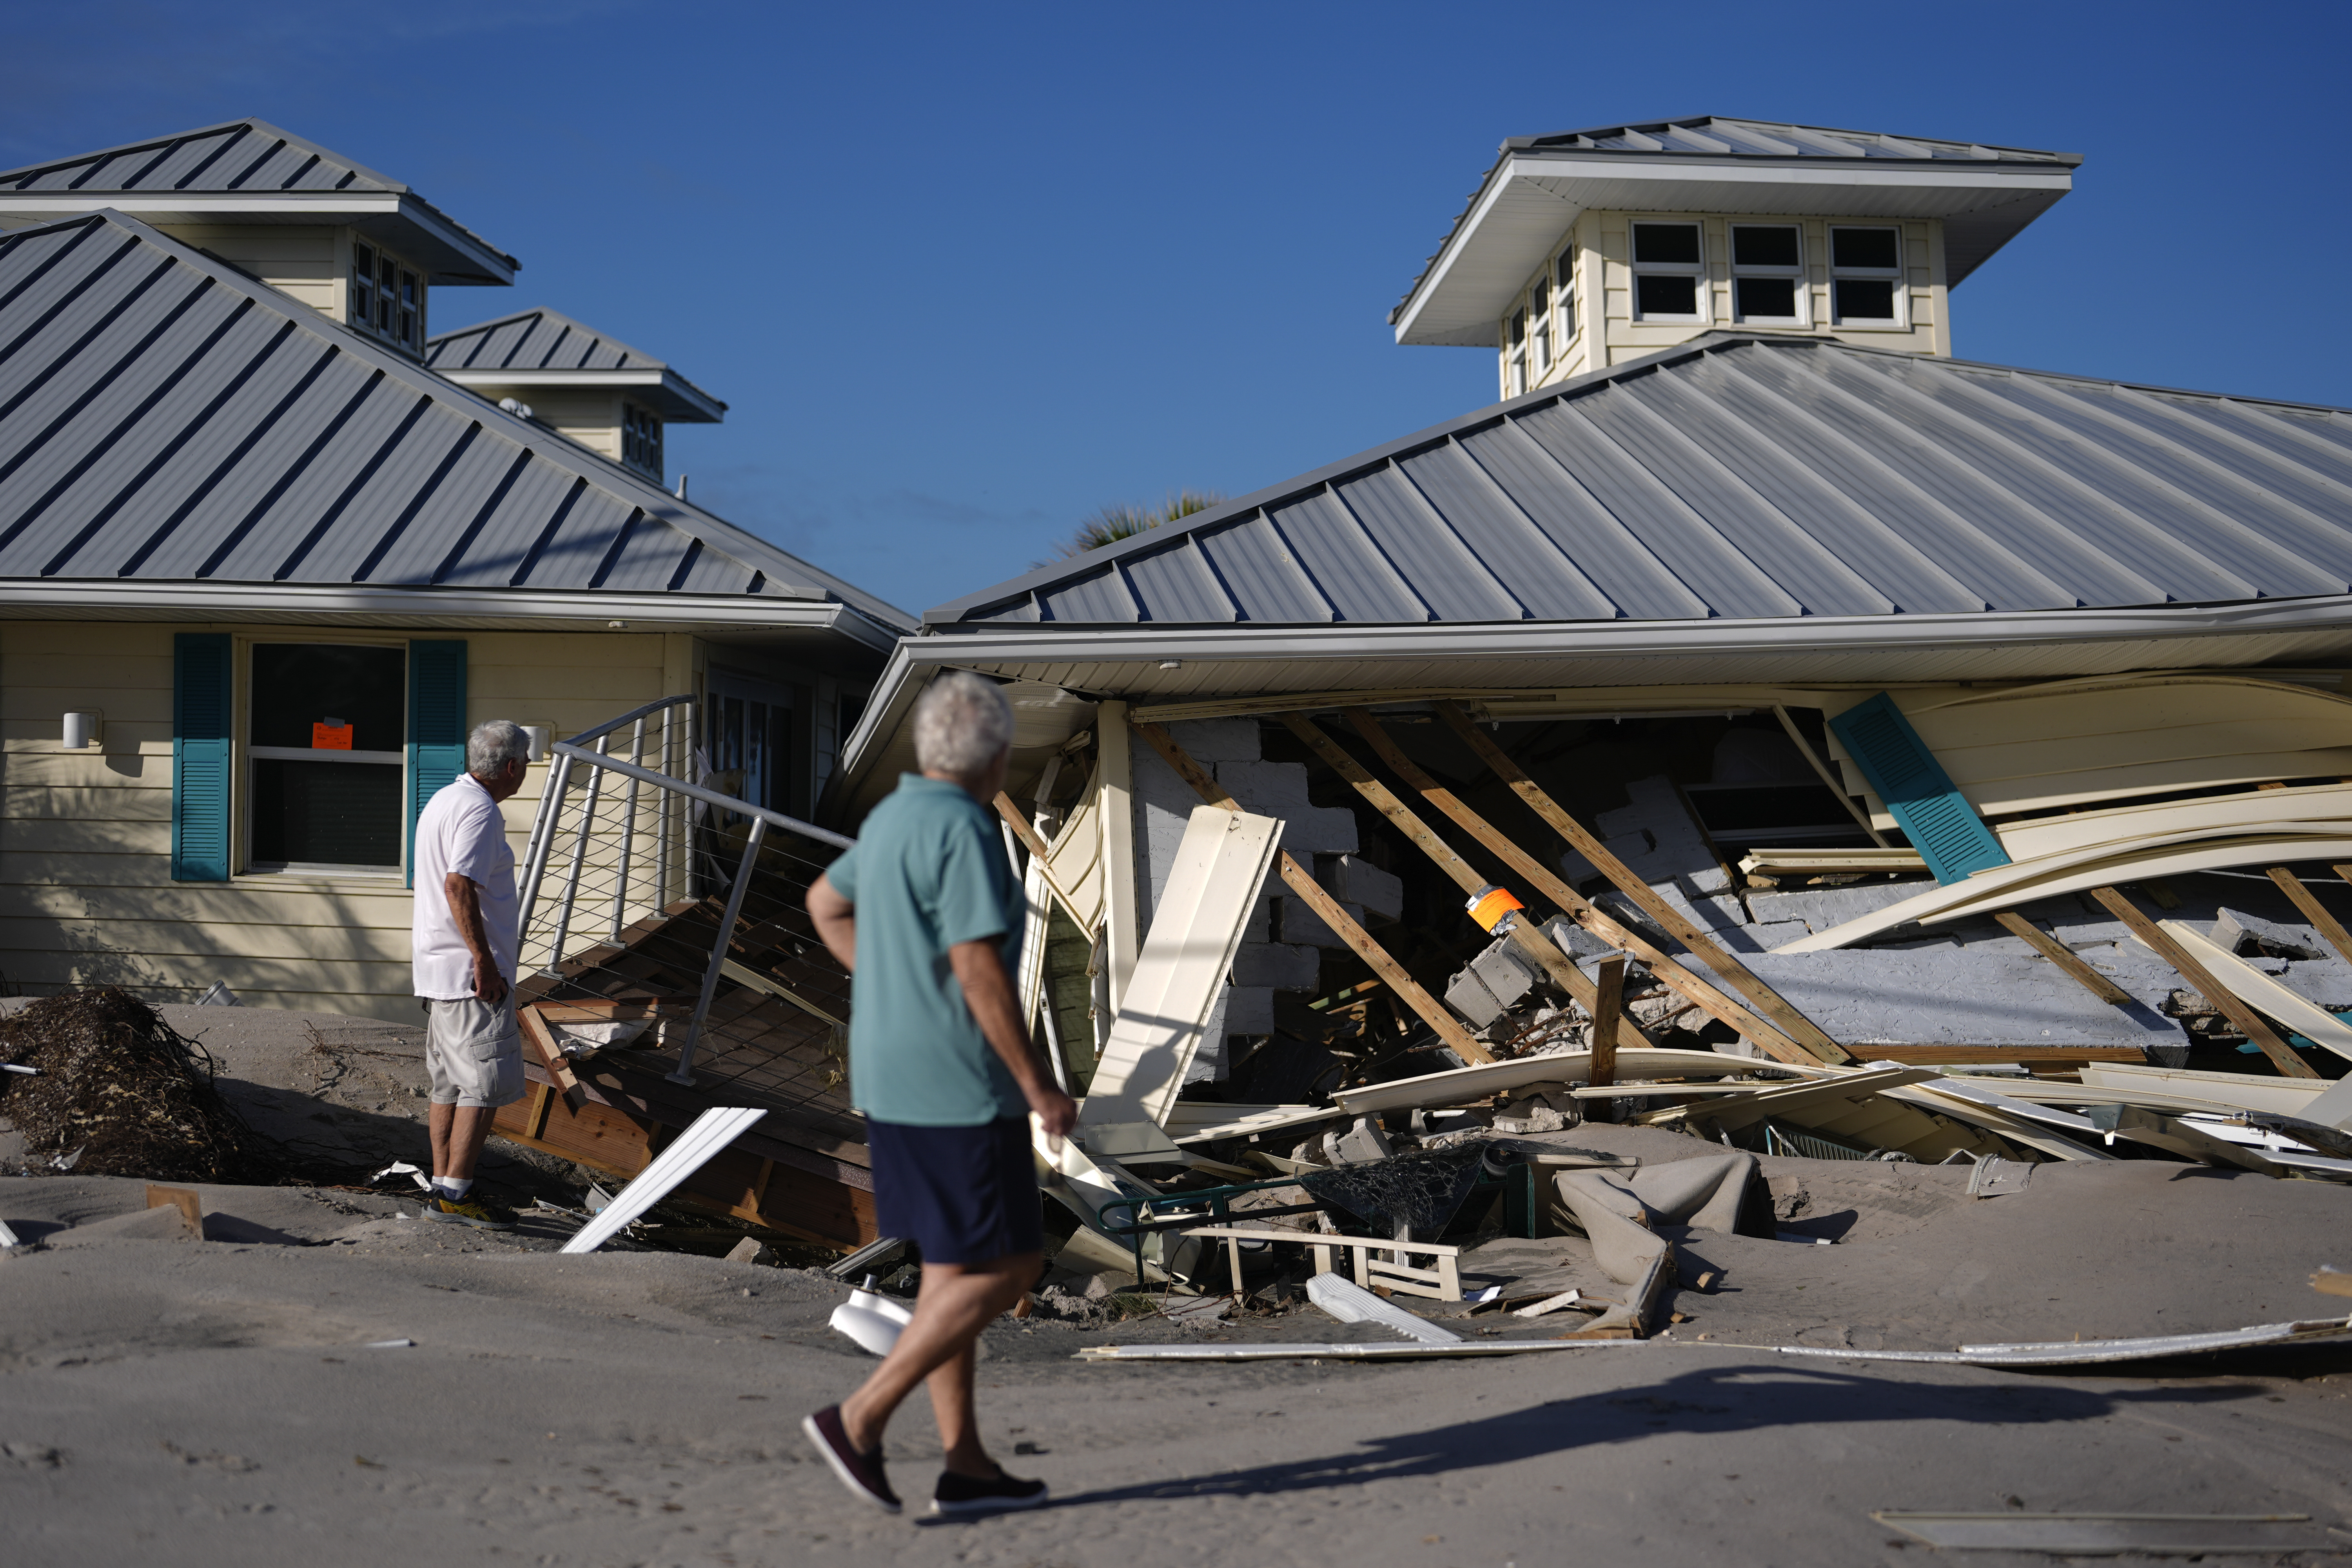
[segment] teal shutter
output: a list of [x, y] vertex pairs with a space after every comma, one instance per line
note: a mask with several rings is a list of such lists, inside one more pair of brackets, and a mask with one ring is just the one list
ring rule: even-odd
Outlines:
[[1883, 692], [1831, 721], [1830, 725], [1940, 883], [1956, 882], [1977, 870], [2011, 861], [1995, 836], [1955, 786], [1889, 694]]
[[175, 635], [173, 720], [173, 810], [171, 878], [177, 881], [225, 881], [229, 878], [233, 693], [231, 638], [226, 634], [180, 634]]
[[407, 746], [410, 784], [404, 857], [412, 887], [415, 826], [426, 802], [464, 771], [467, 735], [467, 643], [462, 640], [412, 640], [409, 645], [409, 709]]

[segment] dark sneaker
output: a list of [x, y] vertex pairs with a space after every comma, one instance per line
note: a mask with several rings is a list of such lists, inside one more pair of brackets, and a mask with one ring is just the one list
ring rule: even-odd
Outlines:
[[902, 1505], [887, 1482], [879, 1448], [866, 1454], [854, 1449], [842, 1423], [838, 1405], [829, 1406], [803, 1419], [803, 1429], [838, 1478], [853, 1494], [891, 1514], [900, 1513]]
[[469, 1196], [458, 1200], [437, 1194], [426, 1200], [421, 1217], [429, 1222], [457, 1224], [488, 1230], [507, 1231], [516, 1229], [517, 1221], [512, 1213], [485, 1200]]
[[1048, 1487], [1043, 1480], [1015, 1479], [1000, 1468], [996, 1477], [981, 1480], [944, 1470], [939, 1478], [932, 1506], [935, 1514], [949, 1515], [1024, 1509], [1038, 1506], [1048, 1500]]

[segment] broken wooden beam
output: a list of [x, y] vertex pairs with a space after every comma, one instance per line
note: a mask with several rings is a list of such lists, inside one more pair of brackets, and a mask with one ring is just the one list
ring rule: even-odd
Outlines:
[[1560, 878], [1412, 762], [1367, 710], [1349, 710], [1347, 716], [1389, 767], [1416, 792], [1469, 832], [1564, 912], [1602, 942], [1643, 961], [1656, 979], [1778, 1059], [1807, 1066], [1818, 1062], [1818, 1057], [1578, 893]]
[[1433, 705], [1440, 717], [1502, 781], [1561, 837], [1666, 931], [1765, 1016], [1821, 1061], [1848, 1063], [1853, 1058], [1801, 1012], [1678, 911], [1580, 824], [1496, 744], [1456, 703], [1440, 702]]
[[1482, 1064], [1495, 1060], [1490, 1052], [1465, 1031], [1458, 1020], [1409, 974], [1286, 851], [1277, 860], [1281, 876], [1295, 895], [1302, 899], [1448, 1047], [1469, 1064]]
[[1615, 1026], [1622, 1010], [1625, 959], [1621, 955], [1612, 955], [1596, 965], [1596, 999], [1592, 1012], [1591, 1055], [1588, 1081], [1591, 1087], [1606, 1087], [1615, 1083], [1616, 1055]]
[[2027, 943], [2107, 1005], [2121, 1006], [2131, 1005], [2136, 999], [2111, 980], [2102, 974], [2055, 937], [2041, 930], [2014, 910], [1996, 912], [1995, 921]]
[[1163, 727], [1155, 723], [1129, 718], [1129, 727], [1157, 752], [1169, 765], [1209, 804], [1235, 811], [1242, 809], [1238, 802], [1213, 776], [1184, 752]]
[[2309, 888], [2284, 865], [2266, 868], [2267, 874], [2295, 907], [2346, 960], [2352, 961], [2352, 933], [2327, 910]]
[[2159, 955], [2251, 1040], [2284, 1076], [2315, 1079], [2321, 1075], [2305, 1062], [2249, 1006], [2220, 984], [2208, 969], [2114, 886], [2091, 889], [2092, 896], [2125, 922], [2133, 934]]

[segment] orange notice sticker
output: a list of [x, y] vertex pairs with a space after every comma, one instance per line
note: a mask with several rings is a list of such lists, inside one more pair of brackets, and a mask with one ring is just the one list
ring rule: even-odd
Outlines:
[[352, 724], [332, 719], [312, 724], [312, 749], [340, 750], [348, 751], [352, 749], [353, 728]]

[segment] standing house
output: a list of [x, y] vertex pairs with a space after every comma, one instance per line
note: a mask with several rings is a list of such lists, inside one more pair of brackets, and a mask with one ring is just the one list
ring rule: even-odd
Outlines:
[[[563, 736], [666, 695], [698, 695], [696, 747], [733, 792], [776, 810], [806, 815], [833, 771], [840, 714], [853, 712], [909, 616], [704, 510], [665, 486], [664, 426], [719, 420], [726, 407], [663, 363], [548, 310], [437, 334], [430, 326], [436, 290], [510, 284], [518, 264], [401, 184], [260, 121], [246, 120], [0, 174], [0, 973], [21, 986], [120, 983], [159, 1000], [192, 1000], [220, 981], [247, 1002], [409, 1019], [407, 832], [425, 798], [456, 773], [470, 724], [499, 716]], [[507, 809], [520, 847], [536, 805], [542, 769]]]
[[[1131, 726], [1155, 722], [1244, 808], [1286, 819], [1284, 846], [1433, 990], [1485, 940], [1461, 912], [1461, 895], [1274, 716], [1380, 707], [1405, 753], [1576, 879], [1592, 875], [1431, 711], [1461, 703], [1560, 799], [1625, 822], [1621, 858], [1665, 853], [1625, 805], [1627, 775], [1654, 769], [1666, 801], [1762, 780], [1811, 795], [1799, 819], [1704, 823], [1722, 847], [1817, 842], [1758, 830], [1876, 834], [1899, 861], [1919, 801], [1889, 798], [1827, 722], [1887, 691], [1890, 733], [1908, 720], [1962, 847], [1915, 842], [1938, 878], [2094, 838], [2121, 807], [2186, 798], [2214, 820], [2342, 814], [2338, 780], [2352, 773], [2352, 708], [2339, 690], [2352, 649], [2352, 412], [1969, 363], [1951, 357], [1950, 290], [2069, 189], [2074, 155], [1707, 118], [1513, 141], [1392, 318], [1399, 342], [1497, 350], [1507, 399], [1153, 531], [936, 606], [897, 648], [846, 750], [840, 814], [852, 826], [906, 763], [911, 701], [937, 671], [966, 668], [1004, 679], [1031, 725], [1016, 744], [1013, 797], [1050, 804], [1061, 882], [1100, 889], [1099, 963], [1087, 964], [1087, 932], [1057, 928], [1053, 1016], [1066, 1043], [1115, 1006], [1195, 792]], [[1278, 887], [1244, 934], [1203, 1059], [1257, 1049], [1288, 1006], [1363, 973], [1303, 900]], [[1667, 892], [1730, 950], [1754, 953], [1804, 935], [1723, 872]], [[1517, 879], [1456, 835], [1491, 880]], [[1369, 763], [1366, 744], [1340, 724], [1326, 732]]]

